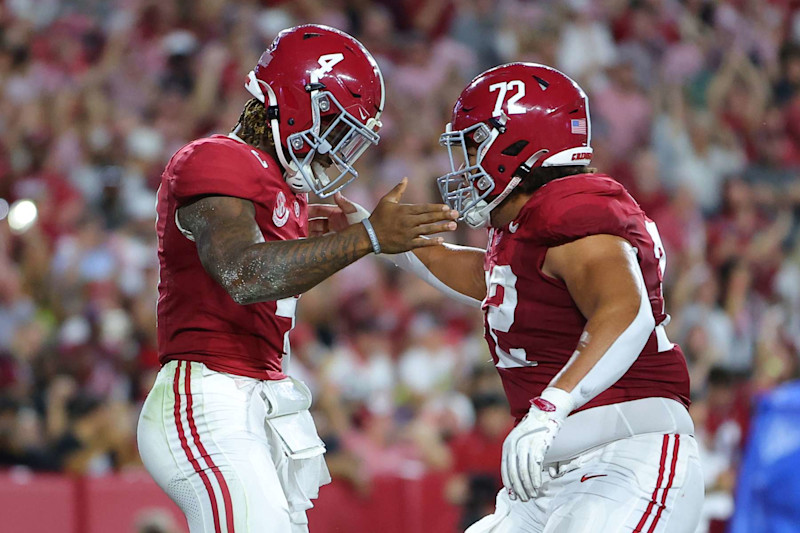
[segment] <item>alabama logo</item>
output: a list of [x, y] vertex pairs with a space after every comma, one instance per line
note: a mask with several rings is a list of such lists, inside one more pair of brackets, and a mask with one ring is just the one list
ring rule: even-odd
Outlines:
[[272, 220], [276, 227], [281, 227], [285, 225], [290, 215], [290, 212], [286, 205], [286, 198], [283, 192], [281, 191], [277, 193], [276, 203], [273, 211]]

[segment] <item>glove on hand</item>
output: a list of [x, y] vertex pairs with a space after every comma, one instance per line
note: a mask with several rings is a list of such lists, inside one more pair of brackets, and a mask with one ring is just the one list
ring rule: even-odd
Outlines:
[[528, 413], [509, 434], [504, 441], [502, 454], [501, 473], [504, 486], [523, 501], [533, 498], [542, 484], [543, 461], [564, 420], [573, 408], [574, 402], [569, 393], [554, 387], [547, 387], [541, 396], [531, 400], [531, 407]]

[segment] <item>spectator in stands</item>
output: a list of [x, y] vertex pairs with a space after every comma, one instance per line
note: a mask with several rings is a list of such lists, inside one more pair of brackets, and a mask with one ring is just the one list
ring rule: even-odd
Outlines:
[[476, 416], [475, 427], [470, 431], [457, 436], [451, 441], [450, 446], [453, 454], [455, 474], [451, 480], [448, 490], [451, 500], [463, 506], [462, 525], [465, 528], [484, 516], [493, 512], [495, 496], [502, 484], [497, 467], [501, 458], [502, 443], [512, 426], [507, 416], [508, 405], [504, 395], [493, 393], [477, 394], [473, 399]]

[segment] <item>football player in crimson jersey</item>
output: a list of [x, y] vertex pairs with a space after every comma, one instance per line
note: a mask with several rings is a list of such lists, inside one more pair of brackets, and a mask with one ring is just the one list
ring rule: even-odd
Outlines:
[[440, 242], [421, 237], [455, 227], [455, 213], [446, 205], [400, 205], [405, 180], [382, 198], [371, 217], [352, 227], [332, 206], [307, 206], [307, 193], [330, 197], [358, 175], [353, 165], [366, 148], [377, 142], [385, 91], [379, 68], [367, 50], [349, 35], [325, 26], [307, 25], [283, 31], [262, 56], [244, 85], [252, 95], [231, 135], [217, 135], [189, 143], [172, 157], [163, 174], [157, 205], [160, 271], [158, 311], [158, 348], [162, 368], [143, 407], [138, 428], [139, 451], [148, 472], [185, 513], [191, 533], [250, 532], [298, 533], [307, 531], [306, 512], [321, 485], [330, 481], [323, 457], [324, 449], [308, 410], [311, 400], [307, 386], [285, 375], [289, 354], [288, 335], [294, 324], [297, 296], [370, 252], [396, 253]]
[[490, 226], [487, 251], [441, 244], [392, 257], [395, 264], [419, 276], [456, 299], [482, 307], [485, 314], [485, 334], [517, 424], [504, 441], [501, 469], [505, 489], [498, 494], [496, 512], [471, 526], [467, 533], [546, 532], [694, 532], [705, 490], [689, 413], [689, 378], [682, 350], [667, 339], [662, 280], [667, 259], [656, 226], [619, 183], [589, 167], [592, 154], [588, 98], [575, 82], [557, 70], [539, 64], [517, 63], [496, 67], [476, 77], [460, 95], [441, 143], [449, 150], [452, 171], [437, 180], [443, 198], [471, 227]]

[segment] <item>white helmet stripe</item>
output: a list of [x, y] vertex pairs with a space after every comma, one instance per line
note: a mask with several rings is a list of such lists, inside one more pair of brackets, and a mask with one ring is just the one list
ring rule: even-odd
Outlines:
[[591, 137], [592, 133], [591, 120], [588, 97], [584, 92], [584, 100], [585, 110], [587, 125], [587, 147], [591, 147]]
[[384, 81], [381, 69], [377, 64], [377, 61], [375, 61], [376, 69], [380, 81], [381, 93], [380, 109], [378, 111], [375, 117], [374, 117], [376, 121], [379, 120], [382, 113], [385, 107], [385, 97], [386, 93], [385, 88]]

